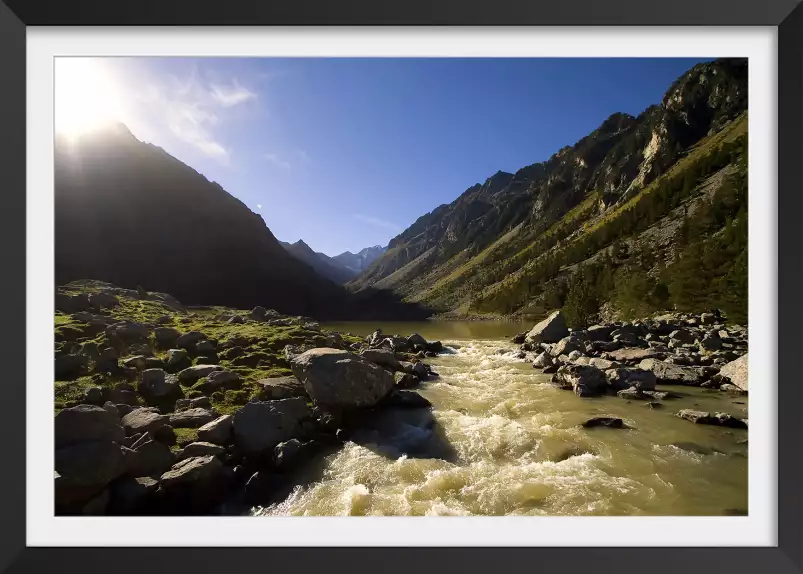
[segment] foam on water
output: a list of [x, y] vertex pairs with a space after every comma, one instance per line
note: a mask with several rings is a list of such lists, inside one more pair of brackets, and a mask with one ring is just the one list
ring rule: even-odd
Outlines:
[[[745, 432], [703, 427], [672, 417], [677, 410], [702, 403], [706, 410], [714, 410], [708, 405], [730, 406], [725, 395], [702, 393], [698, 388], [656, 412], [637, 401], [630, 403], [617, 397], [584, 399], [550, 386], [548, 377], [518, 359], [513, 348], [496, 340], [444, 341], [451, 351], [432, 361], [440, 377], [422, 385], [418, 391], [432, 402], [434, 417], [454, 455], [449, 457], [420, 458], [404, 452], [404, 440], [427, 441], [436, 433], [414, 426], [400, 427], [393, 438], [400, 441], [398, 450], [374, 448], [371, 444], [348, 443], [327, 458], [321, 479], [296, 489], [282, 502], [253, 511], [260, 515], [526, 515], [722, 514], [725, 509], [747, 508], [747, 447], [738, 442]], [[606, 414], [621, 417], [632, 429], [585, 429], [578, 425], [589, 417]]]

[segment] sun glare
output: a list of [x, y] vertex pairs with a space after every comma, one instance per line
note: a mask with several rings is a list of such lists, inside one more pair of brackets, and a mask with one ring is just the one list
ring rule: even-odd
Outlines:
[[65, 57], [55, 59], [55, 129], [57, 133], [70, 137], [76, 137], [94, 130], [111, 121], [121, 121], [120, 101], [113, 80], [98, 60], [90, 58], [79, 58]]

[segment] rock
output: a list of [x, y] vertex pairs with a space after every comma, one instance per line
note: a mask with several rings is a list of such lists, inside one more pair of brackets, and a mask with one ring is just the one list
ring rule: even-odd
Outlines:
[[630, 387], [630, 388], [618, 391], [617, 394], [620, 398], [631, 400], [648, 400], [650, 397], [636, 387]]
[[746, 395], [747, 391], [742, 390], [741, 388], [735, 385], [728, 383], [724, 383], [719, 386], [719, 390], [724, 392], [728, 392], [729, 394], [740, 395]]
[[402, 389], [411, 388], [419, 385], [420, 381], [418, 376], [410, 373], [400, 372], [396, 372], [394, 375], [395, 384], [396, 388]]
[[723, 344], [721, 340], [718, 335], [714, 334], [709, 334], [700, 339], [699, 345], [702, 350], [709, 351], [715, 351], [721, 349]]
[[693, 344], [696, 340], [695, 335], [690, 331], [686, 329], [679, 329], [670, 333], [669, 337], [671, 341], [676, 341], [683, 344]]
[[207, 338], [202, 332], [196, 331], [192, 331], [187, 333], [186, 333], [177, 338], [175, 342], [176, 346], [182, 349], [193, 349], [197, 343]]
[[615, 390], [624, 390], [633, 387], [639, 390], [654, 390], [656, 382], [656, 377], [653, 372], [647, 370], [635, 368], [614, 368], [606, 371], [606, 375], [609, 385]]
[[323, 405], [346, 407], [365, 407], [374, 405], [394, 388], [395, 382], [391, 374], [377, 365], [357, 355], [341, 350], [319, 348], [310, 350], [294, 358], [291, 365], [294, 374], [303, 383], [308, 395], [317, 403]]
[[198, 428], [197, 435], [200, 441], [221, 445], [227, 444], [231, 438], [232, 434], [232, 423], [233, 417], [230, 415], [223, 415], [210, 422], [209, 422]]
[[158, 481], [148, 477], [138, 477], [134, 478], [126, 477], [117, 481], [112, 485], [111, 489], [109, 505], [109, 513], [115, 515], [127, 515], [138, 514], [146, 509], [148, 504], [158, 488]]
[[625, 347], [608, 353], [608, 357], [612, 360], [622, 362], [634, 362], [662, 356], [662, 354], [654, 349], [650, 348]]
[[569, 353], [568, 357], [570, 361], [574, 362], [581, 358], [582, 354], [578, 351], [576, 350]]
[[211, 410], [200, 408], [193, 408], [173, 413], [169, 417], [169, 424], [175, 428], [199, 428], [217, 418], [217, 414]]
[[643, 360], [638, 364], [639, 368], [651, 371], [656, 377], [658, 384], [665, 384], [699, 385], [701, 381], [701, 373], [697, 370], [692, 368], [675, 366], [666, 362], [652, 358]]
[[108, 338], [114, 340], [116, 339], [125, 342], [138, 342], [147, 341], [149, 334], [149, 330], [147, 326], [143, 324], [129, 321], [123, 321], [108, 326], [105, 331]]
[[715, 418], [719, 426], [723, 426], [731, 428], [735, 428], [746, 429], [748, 428], [747, 420], [738, 419], [729, 414], [725, 413], [716, 413]]
[[562, 384], [564, 388], [570, 386], [578, 396], [584, 397], [589, 396], [598, 396], [606, 393], [608, 386], [606, 377], [604, 372], [594, 367], [581, 365], [566, 365], [558, 369], [553, 378], [557, 382]]
[[164, 443], [154, 440], [147, 440], [136, 445], [136, 447], [127, 454], [126, 458], [127, 474], [132, 477], [157, 476], [171, 468], [175, 461], [175, 457], [169, 447]]
[[613, 325], [594, 325], [585, 330], [588, 336], [590, 341], [608, 341], [611, 339], [611, 335], [615, 328]]
[[704, 424], [729, 427], [730, 428], [748, 428], [746, 421], [733, 417], [729, 414], [725, 413], [719, 413], [713, 414], [709, 412], [698, 411], [685, 409], [678, 412], [675, 416], [688, 420], [697, 424]]
[[511, 339], [511, 343], [518, 345], [525, 343], [526, 335], [527, 337], [528, 332], [524, 332], [516, 335]]
[[543, 352], [537, 356], [531, 365], [535, 368], [543, 368], [551, 366], [553, 363], [553, 359], [547, 352]]
[[143, 355], [136, 355], [124, 360], [122, 363], [124, 367], [129, 368], [135, 369], [139, 371], [146, 369], [147, 363], [147, 357]]
[[160, 427], [169, 423], [169, 417], [159, 413], [157, 409], [150, 407], [145, 407], [141, 408], [136, 408], [122, 418], [122, 425], [125, 430], [126, 435], [129, 436], [139, 433], [146, 432], [154, 432]]
[[748, 355], [746, 354], [741, 357], [724, 365], [720, 370], [718, 374], [718, 378], [725, 379], [743, 391], [748, 392]]
[[550, 354], [554, 357], [559, 357], [564, 354], [567, 355], [574, 350], [581, 351], [585, 350], [585, 346], [581, 340], [573, 335], [572, 336], [568, 336], [558, 341], [550, 351]]
[[55, 444], [56, 449], [83, 442], [112, 442], [121, 443], [125, 436], [125, 432], [120, 423], [120, 418], [101, 407], [89, 405], [79, 405], [74, 407], [63, 409], [54, 418]]
[[601, 426], [611, 428], [618, 428], [616, 429], [624, 428], [623, 420], [619, 418], [607, 417], [594, 417], [587, 420], [582, 426], [586, 428], [592, 428]]
[[525, 338], [525, 343], [556, 343], [569, 335], [569, 332], [562, 312], [558, 310], [549, 315], [548, 317], [537, 324], [528, 332]]
[[274, 400], [297, 397], [306, 397], [308, 396], [303, 384], [294, 376], [287, 376], [285, 377], [276, 377], [259, 380], [257, 383], [261, 388], [259, 399], [263, 401]]
[[682, 398], [678, 395], [670, 392], [662, 391], [643, 391], [645, 395], [646, 395], [654, 399], [660, 400], [664, 400]]
[[195, 366], [189, 367], [179, 372], [178, 377], [180, 382], [188, 386], [194, 384], [199, 378], [206, 377], [212, 372], [226, 370], [221, 365], [196, 365]]
[[87, 388], [84, 394], [84, 402], [88, 404], [97, 405], [103, 405], [104, 401], [104, 396], [103, 389], [99, 387], [91, 387]]
[[167, 351], [166, 369], [172, 372], [177, 372], [185, 369], [191, 366], [191, 362], [186, 349], [171, 349]]
[[424, 397], [414, 391], [396, 390], [383, 399], [381, 404], [384, 406], [404, 408], [431, 408], [432, 404]]
[[412, 370], [415, 375], [422, 381], [427, 379], [429, 375], [429, 372], [424, 363], [419, 362], [415, 362], [412, 366]]
[[218, 456], [226, 452], [224, 447], [208, 442], [194, 442], [185, 446], [179, 453], [177, 458], [179, 461], [188, 458], [203, 456]]
[[81, 354], [66, 354], [55, 357], [55, 376], [56, 380], [72, 380], [85, 374], [88, 364], [88, 356]]
[[55, 471], [61, 476], [63, 484], [69, 484], [70, 488], [65, 488], [72, 496], [65, 494], [63, 501], [67, 498], [83, 498], [87, 501], [94, 495], [98, 493], [113, 480], [126, 472], [126, 465], [124, 455], [119, 444], [108, 441], [93, 441], [71, 445], [55, 450]]
[[359, 356], [378, 365], [389, 369], [393, 371], [399, 371], [403, 370], [401, 365], [394, 352], [386, 349], [370, 349], [370, 348], [362, 351]]
[[220, 370], [209, 373], [206, 377], [206, 380], [203, 385], [204, 392], [212, 392], [223, 389], [239, 389], [242, 385], [242, 378], [237, 374], [231, 371], [225, 370]]
[[590, 351], [599, 352], [609, 352], [617, 350], [621, 347], [621, 343], [617, 341], [593, 341], [589, 342]]
[[267, 309], [261, 306], [255, 306], [251, 311], [249, 315], [252, 320], [259, 321], [265, 321], [267, 318]]
[[558, 365], [553, 364], [553, 365], [548, 366], [543, 368], [542, 373], [545, 374], [552, 374], [557, 373], [558, 369], [559, 369]]
[[226, 474], [222, 462], [215, 456], [202, 456], [185, 459], [176, 463], [170, 470], [161, 475], [159, 486], [169, 507], [176, 508], [190, 508], [199, 513], [220, 502], [226, 494]]
[[419, 333], [414, 333], [408, 337], [407, 340], [408, 345], [415, 348], [416, 347], [427, 348], [427, 342]]
[[305, 400], [299, 397], [279, 400], [248, 403], [233, 416], [232, 425], [235, 444], [238, 450], [247, 456], [264, 456], [272, 451], [277, 444], [292, 438], [301, 438], [306, 434], [302, 425], [306, 420], [312, 419], [312, 413], [308, 407]]
[[443, 349], [443, 345], [441, 341], [433, 341], [427, 343], [426, 347], [428, 352], [438, 354], [442, 353]]
[[209, 397], [203, 396], [193, 398], [183, 398], [176, 401], [175, 406], [175, 410], [176, 412], [188, 409], [200, 408], [207, 409], [211, 409], [212, 405]]
[[616, 367], [618, 364], [612, 361], [600, 358], [595, 357], [588, 360], [588, 364], [599, 369], [604, 370], [610, 369]]
[[654, 410], [655, 409], [660, 409], [664, 407], [663, 403], [655, 401], [650, 401], [646, 403], [647, 407]]
[[179, 379], [175, 376], [167, 373], [162, 369], [147, 369], [142, 372], [139, 388], [140, 393], [147, 398], [161, 398], [175, 395], [180, 396], [183, 394], [180, 388]]
[[700, 316], [700, 324], [705, 325], [709, 325], [715, 323], [717, 318], [716, 314], [710, 313], [702, 313]]
[[158, 327], [154, 329], [155, 340], [157, 345], [162, 348], [168, 348], [175, 344], [178, 339], [181, 335], [181, 332], [174, 328], [168, 327]]
[[217, 352], [216, 344], [213, 342], [208, 340], [204, 340], [197, 343], [195, 347], [195, 351], [200, 355], [211, 355]]

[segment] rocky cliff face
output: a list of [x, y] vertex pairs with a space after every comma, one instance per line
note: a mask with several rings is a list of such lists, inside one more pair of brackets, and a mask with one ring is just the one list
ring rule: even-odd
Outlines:
[[[619, 113], [611, 115], [593, 132], [573, 145], [560, 150], [547, 160], [524, 167], [514, 174], [498, 172], [483, 183], [471, 187], [450, 204], [441, 206], [421, 217], [410, 227], [391, 241], [385, 254], [352, 284], [358, 288], [373, 286], [392, 289], [411, 300], [425, 301], [445, 310], [465, 305], [476, 292], [491, 285], [496, 278], [483, 277], [483, 265], [489, 261], [512, 257], [548, 233], [554, 233], [556, 224], [578, 224], [591, 216], [601, 217], [619, 208], [678, 162], [702, 139], [718, 132], [747, 109], [747, 61], [738, 59], [727, 59], [697, 65], [672, 84], [660, 103], [650, 107], [637, 117]], [[439, 295], [457, 281], [463, 281], [472, 277], [473, 289], [463, 296], [443, 298]]]
[[130, 288], [141, 286], [149, 290], [173, 293], [187, 304], [214, 304], [246, 308], [262, 304], [286, 313], [302, 314], [319, 318], [349, 318], [376, 311], [381, 315], [388, 311], [371, 306], [369, 295], [357, 303], [346, 290], [319, 275], [285, 251], [261, 218], [221, 187], [157, 147], [137, 140], [124, 125], [116, 125], [73, 141], [58, 139], [55, 145], [55, 278], [59, 285], [77, 279], [99, 279]]

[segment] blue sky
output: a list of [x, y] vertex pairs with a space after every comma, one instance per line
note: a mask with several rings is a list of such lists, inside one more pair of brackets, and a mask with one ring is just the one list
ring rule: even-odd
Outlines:
[[[103, 81], [81, 83], [85, 98], [87, 84], [96, 85], [95, 97], [115, 101], [114, 112], [139, 138], [160, 146], [220, 185], [262, 216], [276, 237], [285, 241], [305, 240], [311, 247], [330, 255], [387, 242], [420, 217], [501, 169], [510, 172], [543, 159], [595, 129], [612, 112], [636, 114], [659, 100], [674, 79], [700, 60], [684, 59], [377, 59], [112, 58], [93, 61], [93, 73]], [[57, 121], [60, 80], [57, 63]]]

